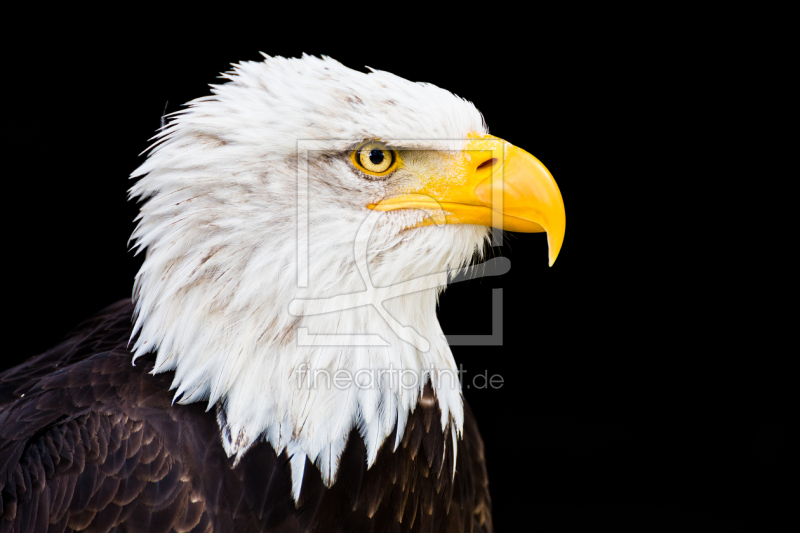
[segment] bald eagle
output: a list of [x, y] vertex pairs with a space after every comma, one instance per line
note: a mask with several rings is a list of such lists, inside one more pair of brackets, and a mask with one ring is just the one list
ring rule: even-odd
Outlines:
[[383, 71], [357, 72], [331, 59], [305, 56], [291, 59], [276, 57], [234, 65], [209, 95], [192, 101], [161, 128], [145, 162], [130, 176], [137, 179], [129, 194], [141, 204], [132, 243], [145, 257], [134, 283], [132, 299], [118, 302], [82, 324], [59, 345], [0, 375], [0, 531], [493, 531], [482, 438], [462, 396], [453, 356], [436, 317], [437, 298], [451, 277], [482, 255], [492, 227], [525, 232], [547, 231], [551, 265], [560, 250], [565, 228], [564, 202], [552, 176], [536, 157], [490, 134], [473, 104], [431, 84], [411, 82]]

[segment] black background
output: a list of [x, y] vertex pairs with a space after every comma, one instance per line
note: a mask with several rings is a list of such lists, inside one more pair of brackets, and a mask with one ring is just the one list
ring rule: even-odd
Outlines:
[[[163, 113], [204, 94], [231, 62], [260, 59], [259, 50], [273, 55], [326, 54], [357, 70], [367, 65], [413, 80], [434, 83], [474, 102], [484, 115], [491, 132], [535, 154], [551, 171], [561, 187], [568, 217], [565, 245], [554, 267], [549, 269], [544, 235], [506, 234], [504, 247], [493, 251], [511, 259], [510, 274], [453, 285], [442, 296], [439, 316], [446, 334], [491, 333], [491, 288], [504, 288], [503, 346], [453, 348], [467, 372], [464, 392], [484, 435], [497, 530], [581, 531], [614, 528], [747, 531], [775, 526], [790, 504], [780, 483], [785, 474], [788, 355], [772, 343], [753, 277], [757, 244], [750, 224], [725, 219], [720, 210], [729, 199], [731, 176], [718, 164], [717, 131], [727, 129], [725, 94], [714, 81], [726, 49], [693, 38], [690, 24], [657, 29], [646, 16], [633, 26], [607, 10], [553, 15], [540, 8], [518, 13], [488, 9], [457, 21], [428, 11], [410, 12], [378, 6], [329, 20], [300, 5], [292, 14], [214, 14], [201, 24], [154, 11], [134, 21], [131, 13], [65, 12], [35, 23], [17, 20], [25, 35], [8, 48], [6, 114], [5, 208], [6, 338], [2, 367], [8, 367], [57, 343], [76, 323], [129, 294], [140, 261], [127, 250], [137, 208], [125, 200], [129, 175], [140, 163]], [[481, 373], [503, 376], [502, 388], [475, 388], [472, 378]]]

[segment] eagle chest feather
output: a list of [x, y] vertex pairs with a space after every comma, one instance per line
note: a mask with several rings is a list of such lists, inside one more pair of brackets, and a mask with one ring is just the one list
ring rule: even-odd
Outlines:
[[367, 470], [365, 445], [354, 428], [341, 459], [337, 483], [326, 489], [316, 468], [306, 467], [300, 498], [296, 504], [291, 497], [292, 478], [286, 450], [280, 455], [264, 440], [251, 447], [235, 467], [223, 448], [216, 416], [200, 404], [172, 405], [171, 372], [152, 375], [153, 357], [142, 357], [132, 366], [128, 343], [133, 305], [123, 300], [82, 325], [62, 344], [18, 367], [0, 375], [0, 458], [1, 531], [176, 531], [491, 531], [490, 504], [482, 443], [471, 413], [467, 409], [453, 476], [453, 452], [448, 433], [441, 426], [438, 407], [429, 388], [410, 417], [396, 452], [391, 451], [396, 435], [391, 435], [379, 452], [375, 464]]

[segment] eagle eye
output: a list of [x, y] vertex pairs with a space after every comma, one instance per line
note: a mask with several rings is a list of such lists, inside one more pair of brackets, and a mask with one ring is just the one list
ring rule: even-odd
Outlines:
[[354, 165], [361, 170], [368, 174], [378, 176], [383, 176], [387, 175], [396, 168], [398, 160], [396, 151], [387, 147], [385, 143], [378, 141], [369, 141], [360, 145], [352, 154], [351, 159]]

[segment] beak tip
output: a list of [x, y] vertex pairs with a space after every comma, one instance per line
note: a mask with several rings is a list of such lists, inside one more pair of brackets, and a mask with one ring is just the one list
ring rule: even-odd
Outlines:
[[560, 238], [556, 239], [549, 231], [547, 234], [548, 238], [549, 258], [549, 267], [553, 266], [559, 254], [563, 244], [563, 230], [560, 234]]

